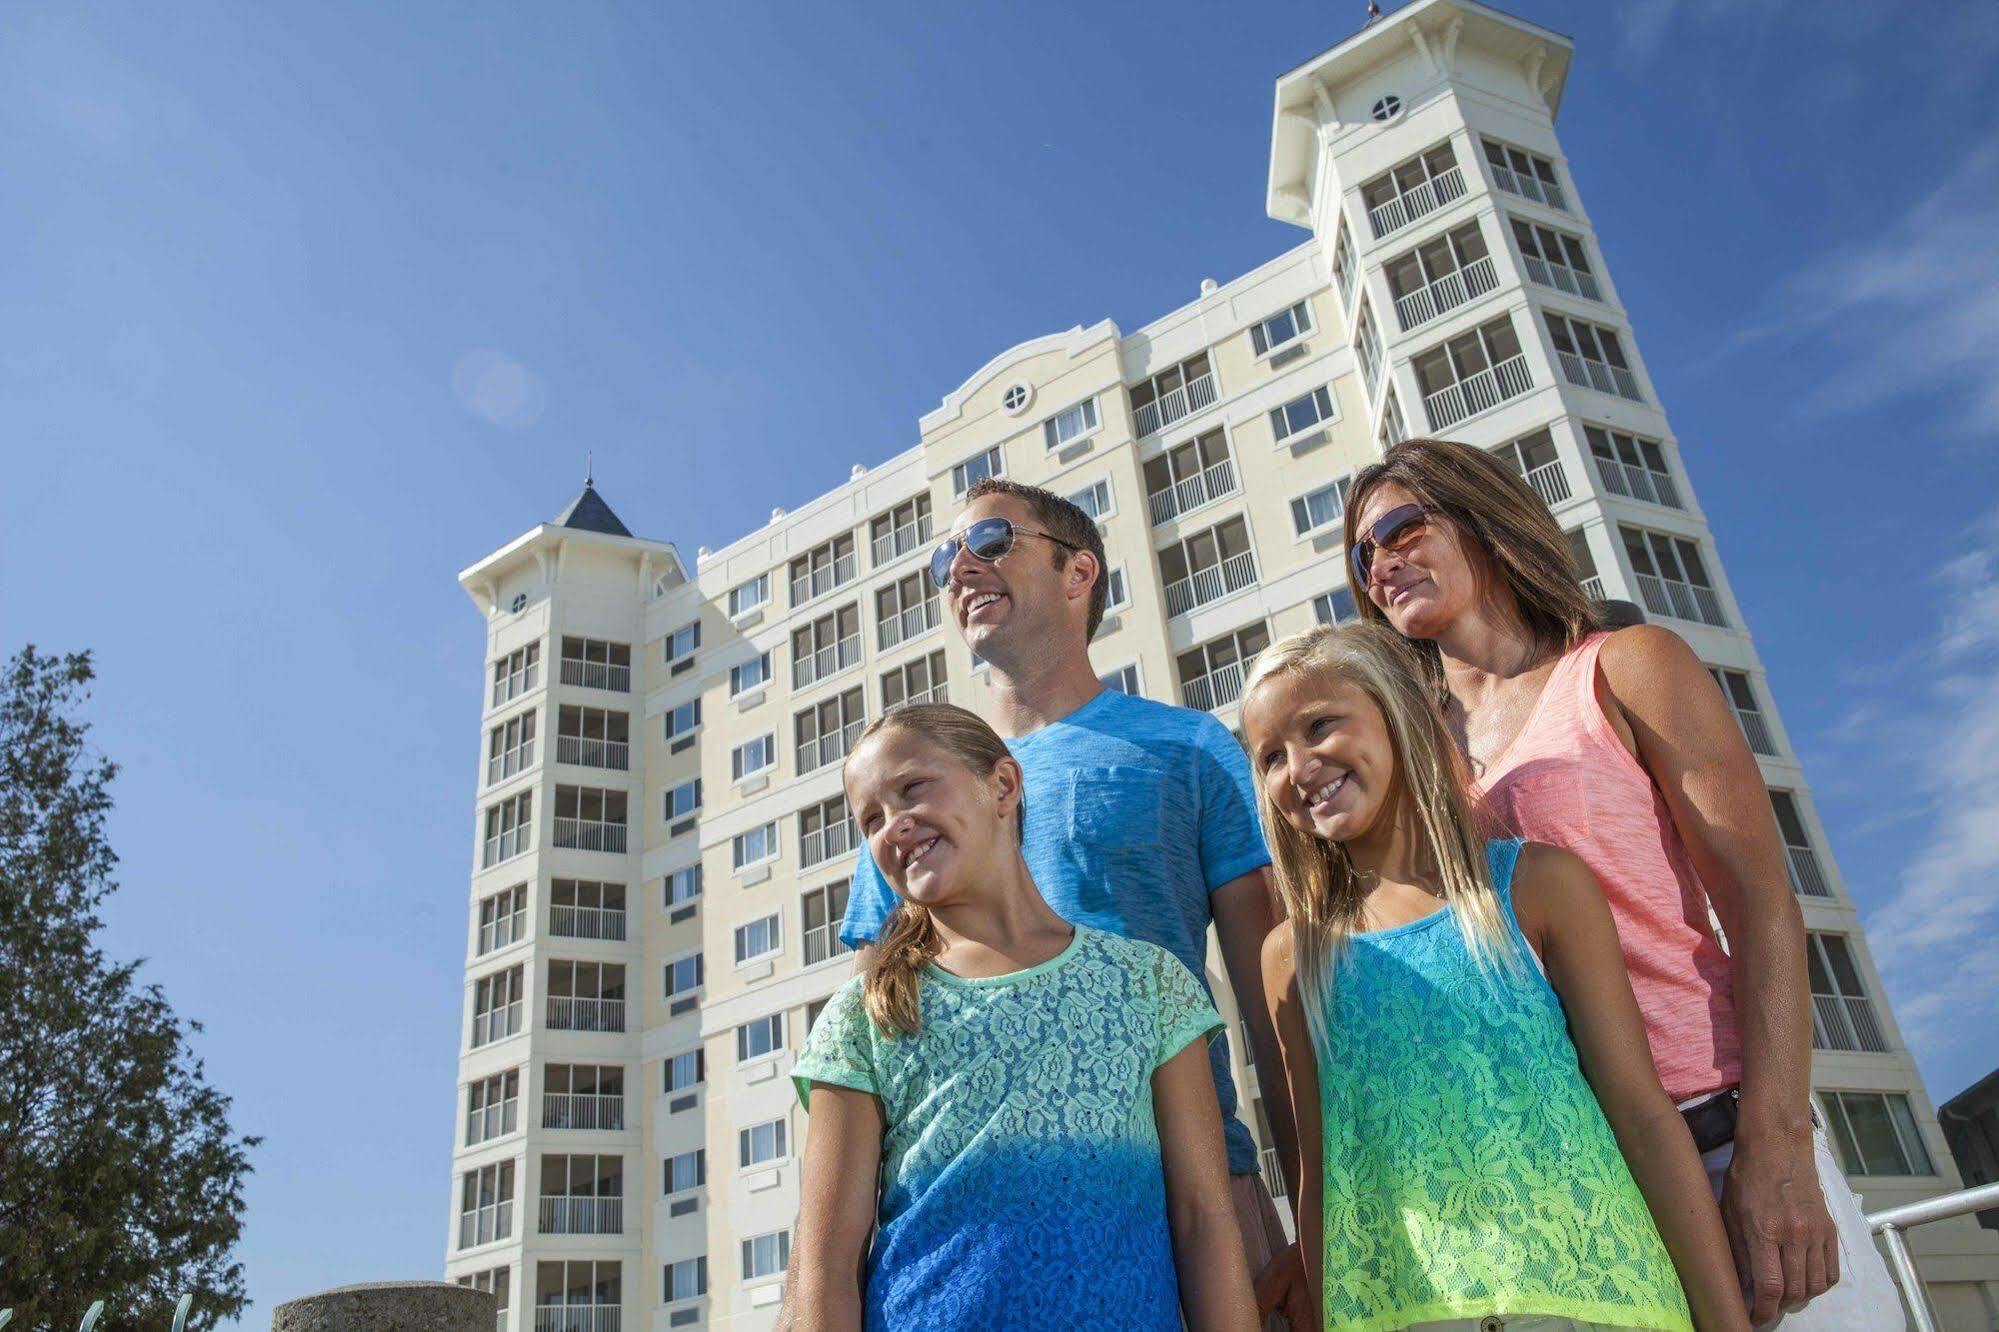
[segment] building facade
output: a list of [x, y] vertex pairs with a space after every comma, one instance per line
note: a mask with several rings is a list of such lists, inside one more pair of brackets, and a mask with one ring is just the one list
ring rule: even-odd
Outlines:
[[[1496, 450], [1547, 500], [1599, 595], [1632, 601], [1692, 643], [1729, 699], [1762, 766], [1810, 934], [1817, 1096], [1847, 1167], [1873, 1207], [1958, 1187], [1936, 1116], [1896, 1025], [1720, 558], [1554, 126], [1572, 50], [1562, 36], [1468, 0], [1419, 0], [1277, 79], [1267, 207], [1310, 239], [1129, 335], [1107, 321], [1031, 340], [993, 357], [921, 419], [917, 445], [688, 565], [671, 544], [634, 538], [595, 490], [459, 575], [488, 624], [447, 1274], [503, 1293], [502, 1327], [598, 1331], [769, 1327], [782, 1294], [805, 1124], [786, 1076], [817, 1010], [852, 969], [836, 936], [858, 841], [839, 789], [840, 761], [865, 721], [902, 702], [946, 698], [979, 709], [988, 686], [925, 577], [925, 554], [978, 478], [998, 473], [1068, 494], [1098, 517], [1109, 553], [1112, 602], [1092, 654], [1108, 685], [1214, 712], [1233, 728], [1246, 666], [1273, 637], [1353, 611], [1339, 546], [1346, 479], [1399, 437], [1439, 434]], [[1986, 1327], [1999, 1284], [1999, 1246], [1968, 1217], [1911, 1236], [1945, 1325]], [[1250, 1128], [1267, 1142], [1260, 1088], [1215, 969]]]

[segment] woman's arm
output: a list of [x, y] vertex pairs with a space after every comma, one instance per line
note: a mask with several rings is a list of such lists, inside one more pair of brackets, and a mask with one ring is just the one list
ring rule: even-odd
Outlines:
[[1730, 951], [1742, 1060], [1740, 1119], [1721, 1208], [1743, 1283], [1751, 1290], [1758, 1322], [1821, 1293], [1839, 1276], [1838, 1239], [1818, 1183], [1809, 1106], [1811, 1019], [1802, 915], [1789, 882], [1783, 847], [1759, 768], [1729, 705], [1687, 643], [1663, 627], [1639, 626], [1614, 633], [1599, 658], [1610, 713], [1663, 797], [1722, 926]]
[[1593, 1089], [1677, 1269], [1698, 1329], [1746, 1329], [1750, 1326], [1723, 1226], [1689, 1130], [1663, 1089], [1652, 1062], [1641, 1016], [1633, 995], [1612, 916], [1593, 874], [1577, 856], [1550, 846], [1530, 844], [1522, 849], [1515, 880], [1515, 899], [1523, 930], [1543, 961], [1551, 984], [1561, 999], [1583, 1071]]
[[1197, 1039], [1155, 1069], [1151, 1079], [1155, 1118], [1161, 1145], [1167, 1205], [1184, 1319], [1192, 1332], [1252, 1332], [1258, 1325], [1242, 1236], [1228, 1193], [1222, 1126], [1205, 1039]]
[[[1323, 1188], [1322, 1126], [1317, 1066], [1297, 982], [1291, 925], [1285, 922], [1269, 933], [1263, 945], [1264, 990], [1281, 1055], [1298, 1145], [1300, 1179], [1293, 1193], [1294, 1223], [1311, 1298], [1310, 1310], [1315, 1327], [1324, 1304], [1324, 1271], [1322, 1194]], [[1259, 1068], [1268, 1095], [1275, 1095], [1274, 1070]], [[1293, 1332], [1309, 1332], [1295, 1311], [1288, 1310]]]
[[862, 1328], [865, 1249], [877, 1216], [877, 1183], [885, 1124], [879, 1099], [866, 1092], [829, 1083], [812, 1083], [809, 1121], [801, 1184], [801, 1199], [793, 1256], [795, 1295], [785, 1301], [798, 1327], [839, 1331]]

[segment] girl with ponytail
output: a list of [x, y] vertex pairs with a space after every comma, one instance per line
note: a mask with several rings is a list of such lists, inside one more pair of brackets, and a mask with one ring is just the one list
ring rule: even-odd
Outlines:
[[845, 791], [856, 822], [899, 902], [878, 936], [870, 968], [837, 990], [814, 1025], [792, 1079], [810, 1115], [797, 1232], [796, 1326], [815, 1328], [1120, 1328], [1253, 1330], [1258, 1324], [1239, 1232], [1227, 1193], [1221, 1127], [1206, 1047], [1222, 1023], [1197, 980], [1166, 950], [1064, 921], [1043, 900], [1020, 853], [1021, 769], [998, 736], [973, 713], [941, 703], [895, 709], [866, 729], [845, 764]]

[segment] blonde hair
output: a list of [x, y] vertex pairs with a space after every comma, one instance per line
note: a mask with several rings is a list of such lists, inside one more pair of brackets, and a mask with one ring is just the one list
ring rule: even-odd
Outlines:
[[[1383, 624], [1352, 623], [1319, 627], [1283, 638], [1259, 656], [1244, 691], [1244, 705], [1267, 682], [1281, 675], [1340, 680], [1364, 692], [1384, 716], [1396, 762], [1400, 807], [1383, 810], [1390, 817], [1412, 816], [1416, 833], [1430, 854], [1444, 900], [1480, 968], [1511, 967], [1520, 961], [1492, 883], [1485, 848], [1484, 817], [1467, 793], [1465, 765], [1423, 678], [1423, 667], [1408, 643]], [[1258, 799], [1273, 858], [1273, 878], [1290, 920], [1300, 989], [1314, 1043], [1326, 1052], [1324, 1020], [1332, 975], [1344, 946], [1360, 923], [1365, 893], [1345, 848], [1297, 829], [1280, 814], [1259, 777]]]
[[[905, 898], [889, 913], [874, 942], [872, 958], [864, 979], [864, 1005], [871, 1019], [884, 1034], [919, 1034], [921, 1027], [918, 981], [923, 967], [941, 951], [942, 941], [930, 912]], [[1001, 761], [1012, 757], [1003, 741], [979, 715], [952, 704], [913, 704], [892, 709], [867, 727], [855, 743], [854, 756], [871, 738], [893, 731], [911, 731], [948, 752], [978, 778], [990, 777]], [[1024, 837], [1024, 797], [1017, 804], [1014, 818], [1016, 842]]]

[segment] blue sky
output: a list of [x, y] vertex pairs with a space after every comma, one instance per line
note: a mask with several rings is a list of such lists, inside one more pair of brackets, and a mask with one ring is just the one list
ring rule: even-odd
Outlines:
[[[263, 1134], [242, 1251], [260, 1327], [277, 1300], [345, 1281], [438, 1273], [444, 1251], [483, 629], [454, 572], [568, 501], [593, 450], [601, 489], [634, 530], [694, 547], [720, 544], [915, 442], [915, 419], [991, 355], [1022, 339], [1108, 316], [1129, 330], [1305, 239], [1262, 215], [1271, 79], [1357, 26], [1356, 3], [1106, 6], [796, 5], [7, 6], [0, 21], [0, 643], [97, 652], [96, 739], [124, 768], [112, 830], [124, 864], [108, 942], [207, 1026], [198, 1048], [244, 1130]], [[1999, 516], [1993, 352], [1999, 337], [1999, 7], [1758, 0], [1517, 1], [1514, 9], [1578, 39], [1560, 132], [1933, 1094], [1946, 1097], [1999, 1062], [1990, 1015], [1999, 981]]]

